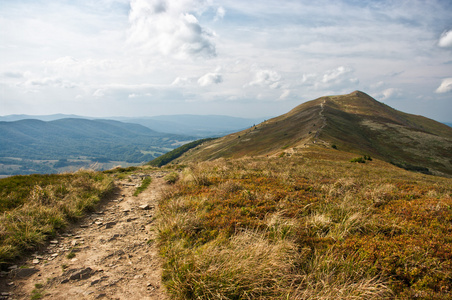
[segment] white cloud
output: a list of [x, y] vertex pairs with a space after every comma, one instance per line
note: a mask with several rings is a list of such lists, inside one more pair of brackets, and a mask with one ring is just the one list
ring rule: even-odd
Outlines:
[[209, 85], [221, 83], [223, 81], [223, 77], [222, 74], [218, 73], [207, 73], [198, 79], [198, 84], [201, 86], [209, 86]]
[[380, 96], [381, 98], [381, 100], [387, 100], [392, 98], [399, 97], [402, 95], [401, 90], [397, 88], [388, 88], [381, 92]]
[[359, 83], [359, 79], [354, 76], [354, 71], [352, 68], [344, 66], [339, 66], [339, 67], [332, 69], [327, 70], [321, 74], [313, 73], [303, 74], [300, 81], [301, 85], [308, 86], [312, 86], [317, 89], [321, 89], [335, 87], [339, 86], [346, 87], [351, 86], [349, 87], [355, 86]]
[[284, 100], [288, 98], [291, 95], [291, 91], [289, 90], [284, 90], [283, 92], [278, 99], [279, 100]]
[[152, 95], [151, 93], [139, 94], [141, 93], [136, 94], [138, 93], [132, 93], [128, 95], [128, 98], [132, 98], [130, 99], [136, 98], [147, 97], [151, 97]]
[[216, 56], [216, 47], [212, 40], [214, 33], [201, 25], [196, 17], [193, 13], [202, 5], [202, 1], [192, 0], [177, 1], [163, 0], [132, 0], [130, 4], [129, 22], [131, 26], [129, 34], [129, 43], [139, 48], [145, 53], [158, 53], [180, 59], [184, 59], [198, 57], [212, 57]]
[[448, 48], [452, 47], [452, 30], [450, 30], [445, 32], [444, 32], [441, 36], [439, 40], [438, 45], [441, 47]]
[[103, 89], [97, 89], [93, 94], [92, 96], [98, 98], [104, 97], [105, 95], [105, 90]]
[[447, 78], [443, 79], [440, 85], [436, 90], [435, 92], [438, 93], [444, 93], [451, 92], [452, 90], [452, 78]]
[[381, 81], [374, 83], [370, 84], [370, 88], [375, 89], [383, 87], [386, 84], [382, 81]]
[[249, 83], [250, 86], [267, 86], [273, 89], [275, 89], [280, 87], [280, 83], [279, 82], [281, 78], [281, 76], [278, 72], [271, 70], [260, 70], [255, 73], [254, 80]]
[[224, 17], [226, 13], [226, 9], [225, 11], [224, 7], [221, 6], [217, 8], [216, 14], [214, 20], [217, 21], [224, 18]]
[[67, 80], [64, 80], [60, 78], [44, 77], [46, 78], [37, 78], [28, 80], [23, 84], [27, 87], [31, 87], [33, 88], [40, 87], [44, 87], [48, 86], [48, 87], [69, 88], [73, 88], [77, 86], [76, 84]]
[[324, 75], [322, 76], [322, 80], [320, 80], [324, 83], [327, 83], [338, 82], [342, 81], [346, 74], [348, 74], [352, 72], [352, 70], [343, 66], [340, 66], [335, 69], [330, 70], [326, 71]]
[[192, 79], [185, 77], [178, 77], [170, 84], [173, 86], [179, 86], [179, 87], [183, 86], [187, 86], [191, 84], [192, 83]]

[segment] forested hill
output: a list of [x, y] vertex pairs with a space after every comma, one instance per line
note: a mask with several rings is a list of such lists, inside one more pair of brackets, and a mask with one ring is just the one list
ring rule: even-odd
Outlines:
[[109, 120], [93, 120], [68, 118], [48, 122], [30, 119], [11, 122], [0, 122], [0, 158], [16, 158], [36, 160], [63, 159], [82, 157], [119, 161], [138, 162], [148, 161], [176, 147], [183, 143], [194, 139], [186, 136], [160, 133], [152, 130], [141, 125]]

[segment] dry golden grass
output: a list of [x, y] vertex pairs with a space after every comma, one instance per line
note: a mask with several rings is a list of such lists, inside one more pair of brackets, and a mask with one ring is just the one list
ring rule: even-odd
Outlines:
[[159, 231], [159, 245], [164, 262], [164, 281], [173, 297], [181, 299], [193, 298], [206, 299], [362, 299], [411, 298], [420, 295], [427, 299], [447, 299], [452, 287], [452, 180], [408, 172], [377, 160], [363, 164], [349, 163], [352, 154], [312, 148], [289, 157], [273, 158], [247, 158], [235, 160], [222, 159], [189, 165], [181, 174], [180, 179], [160, 202]]
[[0, 183], [2, 187], [0, 198], [1, 213], [0, 218], [0, 264], [6, 263], [21, 255], [25, 251], [34, 249], [42, 244], [58, 230], [62, 229], [70, 222], [82, 217], [85, 212], [94, 208], [101, 198], [113, 189], [112, 179], [103, 174], [89, 171], [80, 171], [73, 174], [18, 176], [2, 179]]

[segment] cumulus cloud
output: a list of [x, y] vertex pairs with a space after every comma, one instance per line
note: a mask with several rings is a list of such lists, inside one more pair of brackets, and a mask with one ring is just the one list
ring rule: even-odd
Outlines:
[[397, 88], [388, 88], [381, 92], [381, 100], [386, 100], [392, 98], [401, 96], [401, 90]]
[[344, 66], [340, 66], [333, 69], [327, 70], [322, 74], [310, 73], [312, 74], [303, 74], [301, 78], [301, 84], [304, 85], [313, 86], [316, 88], [328, 88], [336, 86], [340, 86], [355, 85], [359, 83], [359, 80], [353, 76], [354, 71], [352, 68]]
[[452, 90], [452, 78], [446, 78], [444, 79], [443, 79], [441, 84], [440, 85], [436, 90], [435, 92], [438, 93], [444, 93], [451, 92]]
[[254, 80], [249, 83], [250, 86], [267, 86], [273, 89], [275, 89], [280, 87], [280, 83], [279, 82], [281, 78], [281, 76], [278, 72], [271, 70], [260, 70], [255, 73]]
[[445, 32], [444, 32], [441, 36], [439, 40], [438, 45], [441, 47], [448, 48], [452, 48], [452, 30], [450, 30]]
[[129, 34], [129, 43], [142, 49], [147, 53], [152, 52], [156, 52], [164, 55], [182, 59], [197, 57], [212, 57], [216, 56], [216, 49], [212, 40], [214, 33], [201, 25], [193, 13], [203, 5], [203, 1], [199, 0], [172, 1], [168, 0], [132, 0], [130, 4], [129, 20], [131, 28]]
[[201, 86], [209, 86], [209, 85], [221, 83], [223, 80], [222, 74], [218, 73], [207, 73], [198, 79], [198, 84]]

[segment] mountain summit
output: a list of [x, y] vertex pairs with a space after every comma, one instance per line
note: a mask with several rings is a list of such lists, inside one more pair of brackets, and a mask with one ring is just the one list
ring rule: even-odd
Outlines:
[[283, 151], [290, 154], [311, 146], [331, 148], [374, 157], [394, 164], [404, 168], [425, 173], [450, 176], [452, 172], [452, 128], [443, 124], [422, 116], [405, 113], [394, 109], [374, 99], [362, 91], [355, 91], [349, 94], [323, 97], [301, 104], [287, 113], [240, 132], [234, 133], [204, 144], [186, 153], [177, 161], [209, 160], [222, 157], [227, 158], [236, 158], [244, 156], [269, 155], [278, 155]]

